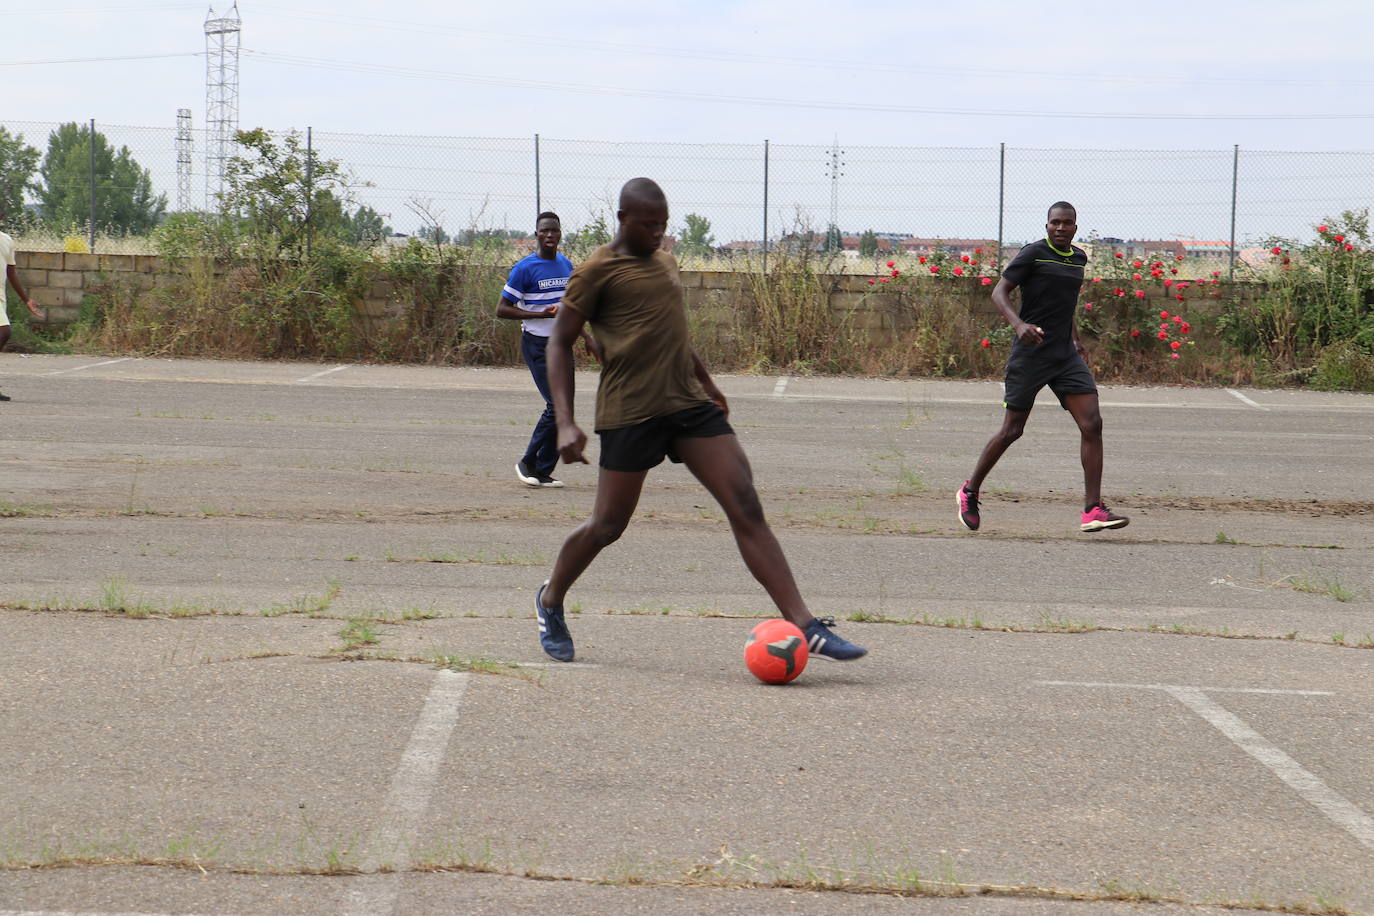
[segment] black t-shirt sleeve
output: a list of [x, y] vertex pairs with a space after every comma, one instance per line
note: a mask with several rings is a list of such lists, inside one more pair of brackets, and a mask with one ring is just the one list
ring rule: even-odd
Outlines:
[[1033, 269], [1036, 257], [1036, 246], [1032, 244], [1024, 247], [1020, 250], [1013, 260], [1002, 272], [1002, 277], [1017, 286], [1023, 285]]

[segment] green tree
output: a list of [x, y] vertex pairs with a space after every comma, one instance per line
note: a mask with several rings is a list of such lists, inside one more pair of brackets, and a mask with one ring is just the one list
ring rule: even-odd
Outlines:
[[38, 191], [37, 185], [33, 181], [33, 175], [38, 166], [40, 154], [37, 149], [25, 143], [22, 133], [12, 134], [4, 127], [0, 125], [0, 227], [16, 225], [24, 218], [24, 193]]
[[709, 219], [694, 213], [688, 213], [684, 218], [684, 224], [679, 233], [677, 249], [683, 255], [707, 256], [715, 251], [715, 239], [711, 232], [711, 225]]
[[418, 238], [439, 245], [446, 244], [453, 240], [442, 226], [434, 225], [427, 225], [422, 227], [414, 234]]
[[[154, 193], [149, 172], [137, 164], [127, 146], [116, 151], [101, 132], [92, 133], [91, 128], [73, 122], [62, 125], [51, 134], [40, 171], [43, 181], [39, 194], [44, 221], [60, 230], [88, 222], [92, 216], [91, 198], [92, 176], [95, 184], [94, 220], [98, 228], [145, 234], [158, 224], [166, 209], [166, 196]], [[94, 168], [92, 164], [92, 141], [94, 145]]]
[[605, 214], [600, 212], [595, 212], [590, 215], [588, 222], [578, 229], [564, 236], [562, 247], [576, 259], [584, 258], [599, 246], [609, 243], [612, 237]]
[[225, 186], [221, 202], [224, 210], [241, 218], [254, 243], [257, 256], [285, 255], [291, 257], [303, 255], [312, 230], [317, 239], [340, 235], [334, 231], [344, 224], [343, 199], [334, 192], [347, 189], [339, 162], [320, 158], [318, 151], [305, 149], [299, 134], [289, 133], [278, 140], [264, 129], [237, 132], [235, 139], [242, 151], [228, 160], [225, 170]]
[[362, 205], [348, 219], [346, 238], [351, 244], [369, 247], [378, 243], [385, 238], [393, 234], [392, 228], [384, 222], [383, 217], [370, 206]]
[[843, 237], [838, 227], [834, 224], [831, 224], [827, 227], [824, 244], [824, 251], [833, 253], [842, 250], [843, 246]]
[[870, 257], [877, 254], [878, 248], [878, 240], [876, 234], [871, 228], [863, 232], [860, 238], [859, 249], [861, 256]]

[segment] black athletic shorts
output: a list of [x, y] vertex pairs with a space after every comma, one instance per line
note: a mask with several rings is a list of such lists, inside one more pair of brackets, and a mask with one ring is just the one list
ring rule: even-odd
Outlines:
[[1021, 412], [1030, 412], [1040, 391], [1047, 384], [1060, 402], [1062, 408], [1067, 409], [1064, 398], [1069, 395], [1097, 393], [1094, 378], [1080, 355], [1076, 351], [1063, 358], [1048, 359], [1032, 354], [1013, 353], [1006, 366], [1003, 404], [1006, 409]]
[[600, 431], [600, 449], [599, 466], [608, 470], [634, 472], [647, 470], [661, 463], [665, 457], [676, 463], [682, 463], [672, 444], [680, 438], [705, 438], [735, 434], [722, 409], [714, 403], [706, 403], [624, 427]]

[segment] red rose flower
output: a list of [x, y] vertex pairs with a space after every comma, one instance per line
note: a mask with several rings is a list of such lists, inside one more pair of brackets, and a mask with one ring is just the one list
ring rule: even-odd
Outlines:
[[871, 278], [867, 280], [868, 285], [873, 285], [875, 284], [875, 280]]
[[1136, 289], [1135, 294], [1136, 298], [1140, 298], [1142, 299], [1146, 297], [1146, 292], [1141, 289]]
[[918, 256], [918, 263], [925, 264], [927, 260], [926, 256]]
[[1135, 337], [1139, 337], [1141, 333], [1139, 329], [1133, 329], [1130, 336]]
[[1166, 331], [1161, 330], [1156, 334], [1157, 338], [1162, 340], [1167, 339], [1168, 335]]
[[1163, 279], [1163, 285], [1166, 289], [1172, 286], [1174, 282], [1172, 279]]
[[893, 268], [895, 267], [895, 263], [893, 260], [889, 260], [886, 264], [887, 268]]
[[1185, 335], [1189, 333], [1191, 329], [1191, 324], [1185, 321], [1180, 325], [1179, 330], [1180, 333]]
[[940, 269], [938, 265], [930, 265], [929, 270], [931, 274], [938, 274]]
[[1114, 257], [1118, 259], [1122, 259], [1124, 257], [1123, 253], [1119, 252], [1115, 252]]
[[1220, 276], [1220, 271], [1216, 271], [1212, 272], [1212, 278], [1216, 278]]
[[1176, 300], [1181, 302], [1186, 300], [1184, 294], [1180, 293], [1175, 296]]
[[879, 282], [885, 284], [890, 282], [890, 278], [888, 277], [883, 277], [879, 279]]
[[1095, 284], [1100, 283], [1102, 278], [1100, 277], [1094, 277], [1091, 282]]
[[1180, 262], [1184, 260], [1184, 255], [1176, 255], [1176, 261], [1180, 261]]
[[981, 248], [977, 248], [974, 250], [974, 254], [982, 254], [983, 250]]
[[980, 262], [976, 259], [972, 259], [969, 263], [973, 265], [976, 265]]
[[1271, 250], [1271, 254], [1278, 255], [1282, 254], [1282, 248], [1278, 246], [1274, 246]]
[[1142, 275], [1139, 273], [1135, 273], [1133, 276], [1133, 280], [1138, 282], [1142, 279]]
[[1337, 234], [1332, 237], [1337, 243], [1344, 242], [1345, 238], [1342, 234]]
[[1170, 354], [1171, 358], [1176, 360], [1180, 358], [1178, 353], [1176, 352], [1175, 352]]
[[1344, 251], [1350, 252], [1354, 250], [1352, 244], [1348, 243], [1344, 245]]
[[985, 286], [991, 284], [992, 282], [991, 278], [983, 277], [981, 280], [981, 285]]
[[970, 256], [966, 254], [961, 256], [961, 260], [967, 264], [970, 260]]
[[1169, 272], [1173, 275], [1176, 275], [1179, 271], [1175, 268], [1171, 268]]
[[1084, 304], [1084, 309], [1090, 311], [1094, 308], [1094, 304], [1090, 302]]
[[963, 276], [964, 272], [963, 268], [959, 266], [955, 266], [952, 271], [953, 274], [957, 276]]
[[1132, 262], [1132, 266], [1136, 268], [1141, 268], [1143, 265], [1142, 261], [1137, 259]]
[[891, 272], [891, 277], [896, 277], [900, 275], [901, 271], [894, 268]]
[[1167, 320], [1169, 317], [1169, 313], [1166, 311], [1162, 311], [1159, 313], [1159, 317], [1164, 320]]
[[1176, 351], [1181, 347], [1181, 343], [1178, 341], [1174, 341], [1170, 343], [1170, 348]]
[[1328, 230], [1328, 226], [1324, 224], [1317, 227], [1317, 231], [1322, 234], [1325, 234]]
[[986, 348], [990, 347], [990, 340], [985, 337], [980, 342], [981, 347]]

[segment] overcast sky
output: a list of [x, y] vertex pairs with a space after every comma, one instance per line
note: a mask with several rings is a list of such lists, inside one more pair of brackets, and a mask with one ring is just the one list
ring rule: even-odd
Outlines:
[[[1122, 150], [1374, 150], [1369, 37], [1374, 34], [1374, 5], [1336, 0], [1123, 4], [948, 3], [694, 0], [686, 3], [393, 2], [243, 2], [240, 125], [355, 133], [701, 143], [796, 144], [867, 146], [1075, 148]], [[204, 3], [125, 0], [16, 0], [0, 3], [0, 26], [7, 38], [0, 64], [9, 81], [0, 122], [47, 122], [94, 119], [103, 124], [173, 126], [177, 108], [190, 108], [197, 129], [205, 120]]]

